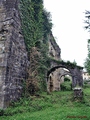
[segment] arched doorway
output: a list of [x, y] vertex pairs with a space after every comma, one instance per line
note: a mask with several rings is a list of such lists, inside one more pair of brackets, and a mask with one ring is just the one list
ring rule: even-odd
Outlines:
[[59, 91], [60, 89], [60, 85], [61, 81], [65, 80], [60, 78], [65, 75], [66, 75], [70, 74], [68, 75], [71, 75], [69, 70], [67, 69], [59, 68], [57, 69], [56, 69], [49, 74], [47, 82], [47, 91], [50, 92], [55, 91]]
[[71, 91], [72, 89], [72, 76], [70, 75], [65, 74], [59, 77], [61, 78], [59, 79], [63, 78], [63, 81], [60, 82], [60, 90], [63, 91]]
[[[50, 85], [48, 84], [50, 81], [49, 77], [51, 73], [59, 69], [60, 68], [64, 68], [68, 70], [68, 71], [64, 73], [67, 74], [68, 74], [72, 76], [72, 88], [75, 88], [77, 86], [82, 87], [83, 85], [82, 71], [82, 68], [77, 66], [73, 67], [72, 66], [58, 65], [60, 66], [55, 66], [48, 71], [47, 74], [47, 84]], [[53, 85], [53, 91], [56, 90], [54, 82], [58, 81], [60, 80], [58, 79], [59, 80], [54, 80]], [[57, 88], [57, 90], [61, 89], [59, 88], [61, 87]], [[50, 93], [50, 89], [46, 89], [49, 90]], [[55, 84], [60, 83], [58, 82]], [[49, 87], [48, 86], [48, 88], [49, 88]]]

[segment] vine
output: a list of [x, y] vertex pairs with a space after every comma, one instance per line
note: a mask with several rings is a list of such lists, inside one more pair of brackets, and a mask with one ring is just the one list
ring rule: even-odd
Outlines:
[[[48, 54], [47, 55], [48, 51], [48, 35], [51, 31], [52, 25], [50, 17], [50, 13], [45, 10], [44, 11], [43, 4], [43, 0], [20, 0], [20, 12], [22, 28], [22, 32], [24, 37], [25, 42], [28, 53], [28, 57], [30, 61], [30, 64], [28, 72], [29, 76], [28, 77], [27, 84], [28, 88], [30, 84], [33, 84], [35, 86], [36, 90], [39, 89], [39, 90], [41, 89], [45, 90], [46, 85], [45, 80], [45, 73], [48, 67], [49, 67]], [[31, 50], [35, 50], [35, 53], [33, 51]], [[38, 54], [37, 56], [36, 54], [37, 52]], [[34, 61], [33, 59], [34, 57]]]

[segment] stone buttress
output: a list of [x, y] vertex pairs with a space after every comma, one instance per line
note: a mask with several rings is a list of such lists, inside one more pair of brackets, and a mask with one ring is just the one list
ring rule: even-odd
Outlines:
[[19, 13], [18, 8], [19, 1], [17, 0], [0, 0], [0, 108], [4, 108], [8, 106], [10, 101], [15, 100], [16, 100], [21, 96], [22, 86], [22, 81], [25, 80], [26, 74], [27, 58], [27, 54], [25, 45], [23, 37], [21, 31], [21, 26]]

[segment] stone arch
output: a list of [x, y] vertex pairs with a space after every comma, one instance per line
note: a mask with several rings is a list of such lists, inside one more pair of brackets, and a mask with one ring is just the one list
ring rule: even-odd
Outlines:
[[69, 71], [72, 75], [71, 69], [63, 65], [59, 65], [59, 66], [52, 67], [47, 73], [47, 76], [48, 78], [49, 74], [59, 68], [67, 68], [65, 69], [69, 70]]
[[72, 80], [73, 78], [72, 74], [68, 73], [66, 73], [61, 75], [60, 76], [60, 80], [61, 78], [61, 77], [67, 75], [71, 76]]
[[[51, 73], [55, 71], [60, 68], [64, 68], [68, 70], [68, 72], [64, 74], [63, 75], [67, 74], [65, 75], [70, 75], [72, 78], [72, 88], [76, 87], [77, 85], [81, 87], [83, 86], [83, 80], [81, 72], [81, 70], [76, 66], [73, 68], [63, 65], [57, 65], [59, 66], [55, 66], [50, 69], [47, 73], [47, 86], [50, 86], [49, 85], [50, 79], [49, 78]], [[48, 87], [47, 91], [48, 89], [50, 93], [49, 87]]]
[[[60, 77], [62, 74], [63, 73], [60, 74], [61, 69], [59, 72], [59, 77], [54, 78], [56, 77], [54, 76], [53, 78], [53, 73], [55, 76], [55, 73], [54, 73], [57, 69], [61, 68], [61, 66], [59, 67], [52, 68], [50, 72], [49, 73], [51, 74], [46, 73], [48, 74], [47, 85], [47, 91], [50, 92], [55, 91], [53, 90], [57, 91], [60, 90], [60, 84], [61, 80], [60, 82]], [[71, 76], [70, 71], [71, 70], [66, 69], [70, 72], [66, 72], [65, 74], [70, 74]], [[65, 68], [65, 67], [64, 66], [64, 68]], [[63, 69], [63, 71], [64, 71], [64, 70]]]

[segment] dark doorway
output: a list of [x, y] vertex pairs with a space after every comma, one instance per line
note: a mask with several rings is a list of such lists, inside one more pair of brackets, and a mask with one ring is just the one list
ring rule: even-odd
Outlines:
[[53, 90], [53, 81], [50, 75], [50, 92], [54, 91]]

